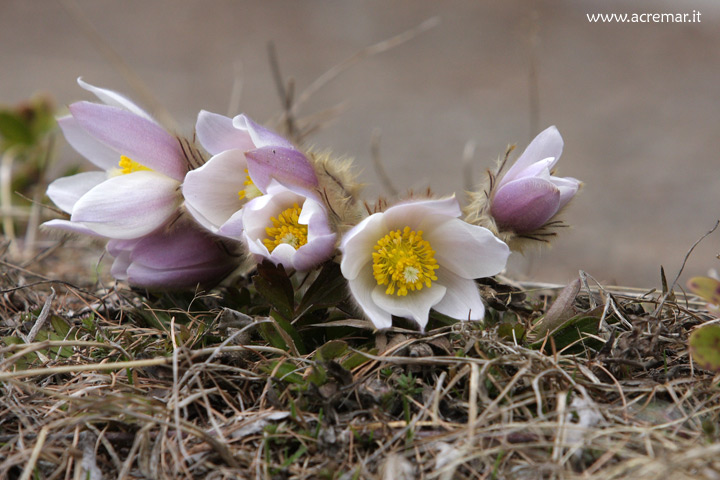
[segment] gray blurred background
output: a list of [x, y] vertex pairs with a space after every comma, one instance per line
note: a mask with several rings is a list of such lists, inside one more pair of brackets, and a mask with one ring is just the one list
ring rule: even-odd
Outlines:
[[[190, 133], [200, 108], [228, 115], [243, 112], [264, 123], [282, 111], [269, 65], [267, 43], [274, 42], [283, 76], [294, 78], [297, 93], [304, 91], [319, 75], [365, 48], [436, 17], [438, 24], [407, 42], [355, 64], [314, 94], [299, 112], [305, 116], [342, 104], [344, 108], [331, 124], [310, 139], [310, 143], [356, 159], [369, 200], [382, 191], [370, 155], [374, 130], [380, 131], [380, 154], [389, 176], [399, 189], [432, 187], [437, 193], [461, 192], [465, 184], [462, 161], [466, 142], [474, 141], [473, 174], [476, 179], [513, 142], [522, 150], [537, 132], [555, 123], [566, 141], [558, 174], [583, 179], [585, 186], [565, 217], [574, 228], [564, 232], [551, 250], [531, 252], [512, 261], [513, 276], [545, 282], [566, 282], [583, 269], [603, 282], [648, 288], [659, 286], [660, 264], [673, 278], [690, 246], [720, 219], [720, 2], [709, 0], [661, 1], [485, 1], [383, 0], [372, 1], [94, 0], [59, 1], [0, 0], [0, 104], [13, 105], [38, 92], [50, 92], [61, 106], [90, 96], [76, 85], [77, 78], [126, 93], [162, 118], [172, 117], [181, 133]], [[701, 12], [700, 23], [589, 23], [587, 13], [686, 13]], [[699, 275], [718, 265], [718, 232], [701, 243], [687, 264], [686, 275]], [[123, 65], [148, 88], [148, 96], [127, 78]], [[77, 156], [67, 147], [61, 155], [69, 161]]]

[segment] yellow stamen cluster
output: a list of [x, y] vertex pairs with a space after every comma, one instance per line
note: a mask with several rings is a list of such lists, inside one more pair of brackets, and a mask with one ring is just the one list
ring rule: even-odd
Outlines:
[[301, 210], [296, 202], [293, 206], [281, 212], [277, 218], [273, 217], [271, 219], [273, 227], [266, 227], [266, 231], [268, 238], [262, 241], [267, 248], [270, 253], [280, 244], [288, 244], [294, 247], [296, 250], [307, 243], [307, 237], [308, 229], [307, 225], [302, 225], [298, 223], [299, 217]]
[[122, 155], [119, 162], [120, 174], [126, 174], [133, 173], [139, 171], [151, 171], [151, 169], [133, 160], [126, 156]]
[[246, 179], [243, 184], [246, 187], [238, 192], [238, 196], [240, 200], [250, 200], [263, 194], [255, 185], [248, 173], [248, 169], [245, 169]]
[[378, 285], [387, 285], [386, 294], [391, 295], [406, 296], [409, 290], [421, 290], [424, 286], [431, 287], [433, 280], [438, 280], [434, 270], [439, 268], [434, 257], [435, 251], [431, 249], [430, 243], [422, 238], [422, 231], [415, 231], [406, 226], [403, 231], [399, 230], [392, 231], [379, 240], [374, 247], [373, 260], [373, 273]]

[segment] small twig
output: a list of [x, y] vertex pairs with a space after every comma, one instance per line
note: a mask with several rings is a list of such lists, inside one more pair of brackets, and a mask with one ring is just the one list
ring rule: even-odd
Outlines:
[[25, 343], [32, 343], [48, 318], [50, 312], [50, 308], [56, 294], [54, 288], [51, 287], [51, 292], [49, 296], [48, 296], [36, 321], [25, 339]]
[[465, 145], [462, 156], [463, 187], [467, 191], [472, 191], [474, 187], [472, 167], [472, 160], [474, 156], [477, 144], [472, 140], [468, 140]]
[[157, 358], [123, 362], [98, 363], [78, 365], [68, 365], [44, 368], [21, 370], [10, 372], [0, 372], [0, 381], [16, 378], [26, 378], [44, 375], [52, 375], [66, 373], [76, 373], [85, 371], [106, 370], [119, 370], [129, 368], [137, 368], [161, 365], [165, 365], [171, 362], [171, 358], [163, 357], [157, 357]]
[[14, 149], [7, 149], [0, 160], [0, 210], [2, 214], [3, 235], [10, 241], [9, 248], [9, 253], [14, 258], [19, 252], [15, 235], [14, 220], [11, 213], [12, 207], [11, 195], [12, 187], [12, 167], [15, 156]]
[[27, 480], [31, 479], [35, 470], [35, 466], [45, 443], [46, 438], [49, 430], [47, 425], [43, 426], [37, 439], [35, 446], [19, 480]]
[[663, 296], [659, 304], [654, 313], [654, 316], [658, 316], [662, 310], [666, 301], [672, 293], [683, 271], [690, 256], [699, 243], [714, 232], [720, 224], [720, 220], [718, 220], [712, 228], [695, 242], [688, 251], [685, 256], [680, 269], [679, 270], [668, 290]]
[[380, 141], [381, 135], [380, 130], [376, 128], [373, 130], [371, 140], [371, 155], [373, 163], [373, 166], [380, 181], [388, 193], [392, 196], [397, 196], [398, 191], [393, 184], [386, 171], [382, 162], [380, 154]]

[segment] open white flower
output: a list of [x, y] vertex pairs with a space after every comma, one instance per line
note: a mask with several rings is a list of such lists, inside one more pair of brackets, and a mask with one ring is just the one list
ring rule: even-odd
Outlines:
[[260, 261], [265, 258], [277, 265], [282, 264], [285, 268], [300, 271], [307, 271], [329, 259], [335, 251], [336, 236], [329, 224], [325, 208], [315, 196], [305, 196], [289, 189], [274, 181], [267, 187], [267, 194], [256, 198], [247, 203], [242, 210], [242, 224], [231, 227], [240, 229], [227, 231], [228, 226], [221, 228], [219, 234], [232, 237], [242, 234], [251, 253]]
[[342, 254], [341, 270], [348, 283], [354, 299], [377, 328], [391, 327], [393, 315], [412, 319], [424, 330], [431, 310], [461, 320], [483, 320], [484, 306], [474, 279], [495, 275], [504, 269], [510, 252], [508, 246], [485, 228], [469, 224], [459, 219], [461, 212], [457, 199], [452, 198], [413, 201], [396, 205], [383, 212], [373, 214], [354, 227], [344, 236], [340, 246]]
[[109, 238], [126, 239], [139, 238], [159, 228], [176, 212], [181, 202], [179, 187], [188, 167], [183, 151], [176, 137], [166, 131], [138, 106], [115, 92], [90, 85], [79, 79], [79, 84], [96, 95], [105, 105], [83, 101], [70, 104], [70, 114], [57, 120], [69, 144], [103, 171], [86, 172], [58, 179], [49, 185], [47, 194], [58, 207], [71, 215], [70, 220], [55, 220], [47, 222], [46, 226], [82, 233], [92, 232]]
[[199, 113], [196, 129], [199, 141], [207, 151], [213, 155], [203, 166], [188, 173], [182, 188], [186, 208], [201, 225], [214, 233], [226, 235], [228, 231], [240, 231], [242, 208], [249, 201], [267, 192], [267, 187], [273, 179], [283, 184], [299, 186], [310, 192], [316, 185], [318, 181], [311, 165], [303, 153], [296, 149], [290, 142], [279, 135], [257, 124], [245, 115], [239, 115], [233, 119], [205, 111]]

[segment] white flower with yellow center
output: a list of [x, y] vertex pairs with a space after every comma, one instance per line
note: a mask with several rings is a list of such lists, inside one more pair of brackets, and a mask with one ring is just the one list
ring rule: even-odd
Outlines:
[[461, 211], [456, 198], [412, 201], [396, 205], [383, 212], [373, 214], [351, 229], [339, 244], [342, 254], [341, 271], [348, 282], [353, 297], [374, 325], [379, 329], [391, 327], [393, 315], [414, 320], [424, 330], [431, 310], [460, 320], [483, 320], [484, 306], [474, 279], [495, 275], [504, 270], [510, 251], [507, 245], [485, 228], [469, 224], [459, 219]]
[[48, 186], [47, 194], [58, 207], [71, 215], [69, 220], [50, 220], [44, 226], [120, 239], [132, 239], [141, 237], [154, 231], [167, 222], [176, 212], [182, 200], [179, 189], [188, 167], [183, 151], [177, 138], [166, 131], [145, 112], [129, 100], [114, 92], [92, 86], [78, 79], [81, 86], [95, 94], [105, 105], [88, 102], [77, 102], [70, 105], [70, 115], [57, 119], [66, 139], [77, 151], [103, 170], [81, 173], [56, 180]]
[[[242, 210], [242, 234], [250, 252], [255, 256], [256, 260], [268, 259], [276, 265], [282, 264], [287, 270], [308, 271], [332, 257], [335, 250], [336, 236], [329, 225], [326, 210], [317, 198], [300, 194], [272, 181], [267, 189], [267, 194], [256, 198], [247, 203]], [[226, 233], [221, 229], [220, 234]]]
[[242, 237], [242, 210], [246, 203], [264, 194], [272, 179], [284, 184], [300, 185], [310, 192], [318, 183], [313, 169], [307, 158], [288, 141], [279, 135], [257, 124], [245, 115], [239, 115], [233, 119], [202, 110], [198, 117], [196, 131], [200, 143], [212, 156], [203, 166], [188, 173], [182, 188], [186, 208], [199, 223], [212, 232], [238, 240]]

